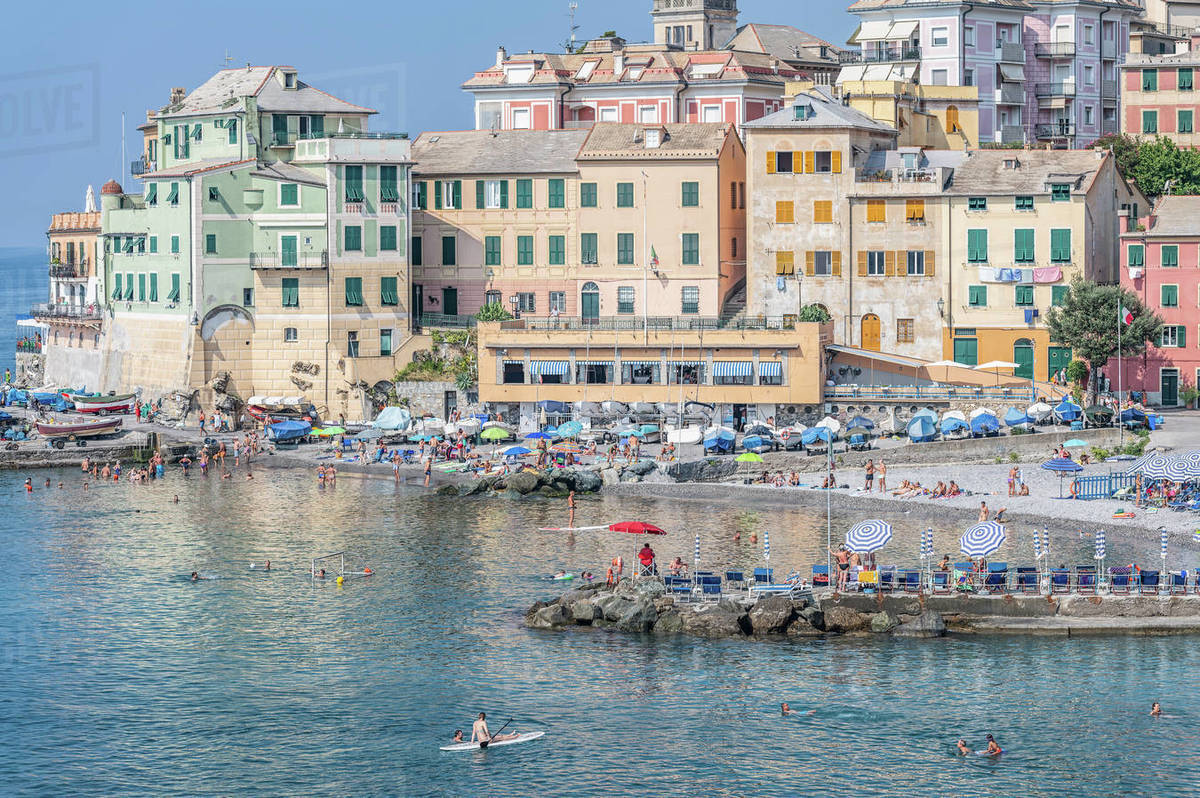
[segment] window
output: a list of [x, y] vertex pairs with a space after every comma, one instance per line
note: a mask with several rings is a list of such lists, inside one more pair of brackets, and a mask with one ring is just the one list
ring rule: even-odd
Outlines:
[[147, 185], [146, 202], [149, 207], [157, 207], [157, 189], [158, 187], [156, 183], [151, 183]]
[[634, 184], [630, 182], [617, 183], [617, 207], [634, 207]]
[[152, 255], [158, 252], [157, 236], [149, 236], [149, 251]]
[[966, 46], [971, 47], [976, 46], [976, 32], [974, 26], [966, 26], [964, 29], [964, 42]]
[[502, 382], [505, 384], [525, 384], [524, 361], [503, 361], [502, 366]]
[[1084, 44], [1089, 45], [1093, 45], [1095, 42], [1095, 36], [1094, 25], [1088, 24], [1084, 24]]
[[1183, 91], [1192, 91], [1194, 87], [1193, 82], [1193, 68], [1179, 68], [1177, 75], [1178, 90]]
[[884, 251], [871, 251], [867, 253], [867, 276], [884, 276], [886, 272], [885, 264], [886, 260]]
[[489, 290], [485, 292], [485, 296], [484, 305], [502, 305], [502, 296], [500, 291], [496, 290]]
[[380, 328], [380, 356], [390, 356], [392, 353], [392, 336], [393, 330], [390, 328]]
[[1164, 308], [1171, 308], [1178, 307], [1178, 286], [1166, 284], [1160, 286], [1160, 306]]
[[1168, 348], [1173, 347], [1178, 348], [1182, 348], [1186, 347], [1186, 328], [1181, 325], [1164, 325], [1161, 329], [1159, 346]]
[[1090, 105], [1084, 107], [1084, 117], [1083, 121], [1085, 126], [1090, 126], [1094, 125], [1094, 107]]
[[456, 237], [452, 235], [442, 237], [442, 265], [447, 266], [451, 266], [456, 265]]
[[399, 198], [398, 181], [398, 171], [396, 165], [380, 165], [380, 202], [392, 203], [397, 202]]
[[739, 209], [743, 210], [746, 208], [745, 195], [745, 182], [739, 182], [739, 189], [738, 193], [739, 197]]
[[238, 144], [237, 123], [237, 119], [230, 119], [226, 121], [227, 136], [228, 136], [227, 140], [228, 144]]
[[480, 209], [500, 209], [506, 206], [507, 181], [491, 180], [477, 180], [476, 185], [476, 207]]
[[565, 180], [560, 178], [558, 179], [550, 179], [548, 182], [548, 207], [552, 209], [561, 209], [565, 208]]
[[1194, 133], [1193, 123], [1194, 110], [1179, 110], [1177, 113], [1177, 132], [1182, 133]]
[[867, 223], [886, 223], [886, 201], [879, 199], [867, 200]]
[[388, 306], [398, 306], [398, 278], [395, 276], [384, 276], [380, 278], [380, 299], [381, 305]]
[[1015, 304], [1018, 306], [1032, 306], [1034, 303], [1034, 287], [1031, 285], [1017, 285], [1015, 288]]
[[533, 236], [521, 235], [517, 237], [517, 261], [518, 265], [533, 265], [534, 257], [534, 249]]
[[1165, 245], [1161, 247], [1161, 267], [1170, 268], [1178, 267], [1178, 245]]
[[598, 262], [598, 237], [596, 233], [582, 233], [580, 237], [580, 256], [581, 264], [588, 265], [596, 265]]
[[565, 292], [559, 291], [551, 291], [548, 295], [549, 301], [548, 303], [550, 311], [557, 311], [564, 314], [566, 310]]
[[813, 253], [813, 274], [817, 276], [832, 276], [832, 252], [828, 251], [817, 251]]
[[516, 181], [516, 208], [521, 209], [531, 209], [533, 206], [533, 182], [529, 179], [520, 179]]
[[972, 285], [968, 287], [968, 304], [972, 307], [985, 307], [987, 304], [987, 286], [983, 285]]
[[1061, 306], [1065, 304], [1069, 294], [1069, 286], [1057, 285], [1051, 287], [1051, 304], [1054, 306]]
[[358, 357], [359, 351], [359, 343], [357, 331], [347, 331], [347, 357], [354, 358]]
[[1130, 245], [1128, 249], [1128, 266], [1133, 267], [1140, 267], [1144, 266], [1144, 245]]
[[279, 189], [279, 205], [282, 207], [293, 207], [299, 205], [298, 196], [299, 195], [298, 184], [292, 183], [282, 183]]
[[580, 184], [580, 206], [587, 208], [596, 208], [598, 205], [597, 190], [597, 184], [593, 182]]
[[205, 254], [217, 254], [217, 239], [216, 234], [205, 234]]
[[783, 224], [790, 224], [794, 223], [794, 201], [776, 201], [776, 223]]
[[1095, 69], [1093, 65], [1085, 65], [1084, 70], [1085, 83], [1090, 86], [1095, 84]]
[[169, 205], [176, 207], [179, 205], [179, 183], [170, 183], [171, 187], [166, 200]]
[[736, 236], [731, 237], [731, 257], [736, 259], [738, 256], [738, 240]]
[[1071, 233], [1071, 229], [1051, 229], [1051, 262], [1056, 263], [1068, 263], [1072, 261]]
[[1142, 111], [1142, 133], [1147, 134], [1156, 134], [1158, 131], [1157, 118], [1158, 116], [1157, 111], [1147, 111]]
[[968, 201], [968, 210], [973, 211], [987, 211], [987, 197], [971, 197]]
[[379, 249], [382, 251], [393, 251], [397, 250], [397, 228], [393, 225], [381, 225], [379, 228]]
[[283, 278], [281, 287], [282, 289], [282, 307], [299, 307], [299, 278]]
[[137, 297], [139, 302], [146, 302], [146, 292], [147, 282], [145, 273], [138, 273], [138, 295]]
[[834, 171], [834, 153], [827, 151], [817, 151], [815, 154], [815, 173], [830, 173]]
[[1051, 186], [1051, 200], [1057, 202], [1070, 200], [1070, 184], [1056, 183]]
[[620, 314], [631, 314], [634, 312], [635, 296], [633, 286], [619, 286], [617, 292], [617, 312]]
[[345, 286], [345, 304], [348, 306], [362, 306], [364, 303], [362, 291], [362, 277], [346, 277], [344, 282]]
[[815, 200], [813, 206], [813, 223], [833, 223], [833, 216], [832, 201], [826, 200]]
[[411, 239], [410, 246], [410, 264], [414, 266], [423, 266], [423, 238], [419, 236]]
[[937, 86], [944, 86], [948, 84], [948, 70], [944, 69], [935, 69], [931, 71], [931, 84]]
[[435, 181], [435, 205], [438, 209], [457, 210], [462, 210], [461, 180]]
[[500, 236], [486, 236], [484, 249], [485, 255], [485, 265], [490, 266], [496, 266], [501, 264], [501, 244], [502, 240]]
[[166, 300], [171, 303], [178, 302], [180, 297], [180, 285], [181, 277], [179, 273], [171, 273], [171, 288]]
[[296, 327], [284, 327], [284, 339], [285, 343], [295, 343], [298, 339], [298, 331]]
[[[969, 68], [964, 70], [964, 86], [975, 86], [975, 70]], [[955, 129], [952, 125], [951, 130]]]
[[681, 289], [681, 314], [699, 314], [700, 294], [698, 286], [683, 286]]
[[906, 200], [906, 221], [913, 223], [925, 223], [925, 204], [923, 200]]
[[363, 184], [363, 167], [360, 165], [345, 165], [344, 182], [344, 199], [346, 203], [358, 203], [362, 202], [364, 197]]
[[[530, 109], [513, 109], [512, 116], [512, 129], [517, 130], [530, 129]], [[518, 73], [514, 70], [513, 75], [510, 75], [510, 79]]]
[[914, 343], [915, 337], [914, 327], [915, 329], [914, 319], [910, 318], [897, 318], [897, 339], [898, 343]]
[[792, 275], [795, 273], [794, 262], [794, 251], [778, 251], [775, 253], [776, 267], [776, 271], [777, 275]]
[[634, 235], [631, 233], [617, 233], [617, 263], [620, 265], [632, 265], [634, 262]]
[[934, 27], [931, 31], [931, 42], [932, 46], [939, 47], [947, 46], [948, 42], [948, 27]]
[[219, 201], [220, 195], [219, 188], [211, 185], [208, 189], [208, 201], [213, 202]]
[[988, 231], [981, 229], [973, 229], [967, 231], [967, 238], [968, 262], [975, 263], [986, 263], [988, 260]]
[[254, 288], [243, 288], [243, 295], [242, 304], [246, 307], [254, 307]]
[[418, 210], [423, 210], [427, 209], [427, 183], [423, 181], [419, 181], [412, 185], [412, 208]]
[[347, 252], [358, 251], [362, 251], [362, 227], [357, 225], [347, 225], [344, 229], [344, 248]]
[[1152, 68], [1144, 68], [1141, 70], [1142, 84], [1142, 90], [1148, 92], [1157, 91], [1158, 86], [1157, 75], [1157, 70]]
[[516, 295], [518, 300], [517, 307], [520, 312], [528, 313], [532, 313], [536, 312], [536, 301], [534, 292], [520, 292]]
[[773, 173], [788, 174], [794, 172], [794, 153], [790, 151], [779, 151], [772, 153], [768, 152], [768, 173]]
[[907, 275], [912, 276], [923, 276], [925, 273], [925, 252], [921, 250], [909, 250], [907, 253]]
[[1023, 264], [1035, 262], [1035, 231], [1032, 229], [1016, 229], [1014, 232], [1014, 262]]
[[683, 233], [681, 238], [682, 242], [682, 265], [700, 265], [700, 258], [699, 233]]
[[681, 195], [681, 201], [682, 207], [698, 207], [700, 203], [699, 200], [699, 183], [694, 181], [684, 181], [682, 184]]

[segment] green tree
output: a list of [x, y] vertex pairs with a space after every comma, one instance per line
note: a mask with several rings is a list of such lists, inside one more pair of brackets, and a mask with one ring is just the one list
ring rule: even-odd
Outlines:
[[1068, 365], [1066, 375], [1069, 381], [1078, 385], [1082, 385], [1086, 383], [1089, 375], [1089, 370], [1087, 365], [1084, 361], [1077, 359], [1073, 359]]
[[1158, 197], [1165, 193], [1176, 194], [1195, 194], [1200, 191], [1200, 153], [1190, 148], [1180, 149], [1172, 140], [1162, 136], [1148, 139], [1121, 134], [1114, 134], [1097, 139], [1094, 146], [1107, 148], [1112, 151], [1119, 171], [1149, 197]]
[[802, 307], [798, 316], [800, 322], [810, 322], [823, 323], [831, 320], [831, 316], [825, 308], [817, 304], [812, 304]]
[[[1144, 353], [1147, 342], [1157, 337], [1162, 325], [1162, 320], [1145, 307], [1137, 296], [1117, 285], [1102, 285], [1078, 279], [1073, 282], [1063, 305], [1050, 308], [1045, 317], [1051, 340], [1070, 347], [1075, 357], [1085, 361], [1091, 374], [1097, 374], [1109, 360], [1117, 355], [1117, 325], [1121, 324], [1121, 354], [1124, 358]], [[1120, 306], [1133, 314], [1133, 322], [1125, 326], [1118, 316]]]

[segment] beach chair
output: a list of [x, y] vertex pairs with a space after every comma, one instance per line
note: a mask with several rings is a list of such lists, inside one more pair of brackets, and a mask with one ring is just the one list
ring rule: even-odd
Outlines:
[[1017, 567], [1016, 572], [1016, 582], [1015, 591], [1021, 593], [1039, 593], [1039, 582], [1037, 569], [1034, 567]]
[[800, 572], [792, 572], [782, 584], [759, 584], [751, 585], [749, 592], [750, 597], [756, 600], [764, 596], [775, 595], [782, 595], [791, 597], [802, 591], [805, 587]]
[[1131, 593], [1135, 585], [1135, 579], [1132, 566], [1113, 566], [1108, 569], [1110, 588], [1111, 594], [1127, 595]]
[[1050, 570], [1050, 587], [1051, 593], [1064, 594], [1071, 592], [1071, 578], [1070, 569], [1066, 568], [1054, 568]]
[[880, 592], [893, 592], [896, 585], [896, 566], [880, 566], [878, 574], [879, 588]]
[[944, 571], [933, 571], [931, 581], [931, 593], [936, 594], [948, 594], [952, 593], [951, 576], [950, 572]]
[[1077, 592], [1089, 594], [1095, 594], [1097, 591], [1097, 571], [1096, 566], [1085, 565], [1075, 566], [1075, 588]]
[[755, 568], [753, 574], [754, 584], [771, 584], [773, 573], [773, 569], [767, 568]]
[[1171, 572], [1169, 578], [1168, 587], [1169, 585], [1169, 592], [1173, 595], [1186, 595], [1188, 590], [1188, 579], [1187, 570], [1179, 572]]
[[724, 576], [726, 585], [738, 585], [742, 587], [746, 587], [746, 581], [744, 572], [726, 571]]
[[1007, 563], [1002, 562], [988, 563], [988, 572], [984, 575], [983, 586], [984, 590], [991, 593], [1000, 592], [1006, 592], [1008, 587], [1008, 570]]
[[1159, 593], [1160, 583], [1160, 572], [1157, 570], [1149, 570], [1143, 569], [1138, 576], [1138, 593], [1145, 595], [1152, 595]]
[[721, 577], [713, 575], [697, 577], [697, 582], [699, 589], [699, 596], [701, 601], [718, 601], [722, 594]]
[[897, 583], [901, 590], [908, 593], [919, 593], [921, 589], [921, 572], [918, 570], [900, 570], [897, 575]]
[[827, 588], [831, 587], [830, 570], [828, 565], [814, 565], [812, 568], [812, 584], [814, 588]]

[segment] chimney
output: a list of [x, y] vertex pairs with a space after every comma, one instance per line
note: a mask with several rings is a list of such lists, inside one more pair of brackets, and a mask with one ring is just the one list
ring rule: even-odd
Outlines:
[[624, 55], [623, 50], [614, 50], [613, 55], [613, 66], [614, 76], [619, 77], [625, 68], [624, 61]]
[[495, 67], [500, 69], [507, 58], [507, 51], [502, 45], [497, 49]]
[[175, 87], [171, 89], [170, 98], [170, 104], [175, 104], [181, 102], [186, 95], [186, 89], [182, 87]]

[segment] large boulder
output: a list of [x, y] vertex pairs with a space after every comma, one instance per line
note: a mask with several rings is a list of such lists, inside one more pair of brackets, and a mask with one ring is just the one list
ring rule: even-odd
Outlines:
[[670, 607], [660, 612], [652, 630], [657, 634], [679, 634], [684, 631], [683, 618], [681, 612], [673, 607]]
[[824, 612], [820, 609], [814, 606], [808, 606], [799, 611], [799, 617], [805, 621], [816, 630], [821, 631], [827, 630]]
[[747, 614], [733, 614], [719, 605], [700, 606], [693, 611], [682, 613], [684, 631], [693, 635], [710, 638], [740, 637], [752, 631]]
[[656, 470], [656, 464], [654, 460], [648, 459], [641, 459], [626, 466], [625, 471], [634, 473], [639, 476], [644, 476], [652, 471]]
[[870, 625], [870, 630], [874, 633], [882, 634], [890, 631], [899, 625], [898, 619], [886, 611], [882, 611], [871, 616]]
[[795, 609], [790, 599], [785, 596], [771, 596], [759, 600], [749, 612], [749, 619], [754, 634], [761, 635], [783, 634], [795, 616]]
[[596, 492], [600, 490], [603, 484], [601, 476], [594, 471], [586, 470], [578, 470], [574, 472], [574, 489], [578, 492]]
[[606, 594], [595, 598], [594, 603], [601, 613], [604, 619], [610, 621], [617, 621], [635, 606], [635, 602], [628, 598], [613, 594]]
[[617, 585], [614, 591], [616, 595], [632, 600], [637, 596], [637, 587], [633, 578], [629, 577], [624, 577]]
[[943, 618], [937, 611], [927, 610], [914, 619], [895, 628], [892, 634], [902, 637], [927, 638], [945, 636], [946, 628]]
[[507, 489], [515, 492], [523, 496], [529, 494], [538, 489], [540, 483], [540, 479], [538, 475], [531, 472], [523, 471], [510, 475], [507, 479]]
[[837, 632], [854, 632], [866, 630], [870, 625], [870, 616], [847, 607], [841, 606], [832, 606], [824, 612], [826, 630]]
[[438, 487], [435, 492], [435, 495], [442, 496], [458, 496], [460, 493], [459, 488], [453, 484], [443, 484]]
[[589, 600], [584, 599], [573, 602], [570, 606], [572, 618], [576, 624], [590, 625], [597, 617], [603, 617], [603, 613], [599, 610], [595, 604]]
[[783, 633], [789, 637], [817, 637], [824, 634], [823, 627], [823, 622], [821, 627], [812, 626], [814, 625], [802, 615], [797, 615], [789, 624]]
[[491, 489], [494, 480], [491, 478], [481, 478], [474, 482], [464, 495], [470, 496], [485, 493]]
[[635, 591], [638, 597], [646, 597], [652, 599], [662, 596], [666, 593], [666, 589], [662, 582], [652, 579], [648, 579], [637, 582], [635, 586]]
[[573, 622], [561, 604], [554, 604], [537, 610], [527, 622], [531, 628], [546, 629], [557, 629]]
[[652, 629], [657, 618], [657, 613], [652, 600], [644, 599], [635, 604], [617, 621], [617, 628], [622, 631], [629, 632], [647, 632]]
[[620, 475], [618, 470], [614, 468], [606, 468], [601, 473], [601, 477], [602, 485], [607, 486], [612, 486], [620, 483]]

